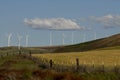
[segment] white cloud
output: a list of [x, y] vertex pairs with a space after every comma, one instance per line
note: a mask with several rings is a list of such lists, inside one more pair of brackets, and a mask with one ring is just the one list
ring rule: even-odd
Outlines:
[[24, 23], [29, 26], [33, 28], [42, 29], [58, 30], [80, 30], [85, 28], [79, 25], [74, 21], [70, 19], [60, 18], [52, 18], [50, 19], [46, 18], [44, 19], [36, 18], [34, 19], [24, 19]]
[[90, 20], [94, 21], [92, 22], [97, 22], [101, 24], [105, 27], [107, 28], [112, 27], [120, 27], [120, 16], [118, 15], [109, 15], [111, 14], [108, 15], [99, 17], [95, 17], [95, 16], [90, 17]]

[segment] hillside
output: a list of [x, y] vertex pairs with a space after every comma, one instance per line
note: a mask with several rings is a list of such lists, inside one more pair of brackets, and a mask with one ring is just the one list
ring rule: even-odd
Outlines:
[[[10, 54], [7, 56], [0, 57], [0, 80], [84, 80], [80, 78], [82, 77], [80, 76], [76, 76], [75, 73], [70, 72], [68, 73], [58, 72], [54, 70], [51, 70], [47, 68], [44, 68], [44, 69], [39, 65], [42, 65], [37, 63], [33, 60], [29, 58], [31, 57], [28, 58], [24, 56], [16, 55], [18, 54], [14, 55], [10, 55]], [[66, 76], [67, 74], [67, 78]]]
[[[62, 46], [50, 46], [36, 47], [22, 47], [21, 45], [21, 50], [20, 51], [23, 53], [30, 53], [28, 52], [35, 53], [44, 53], [51, 52], [56, 51], [54, 50], [64, 47]], [[11, 46], [9, 47], [0, 47], [0, 54], [4, 53], [2, 54], [7, 53], [16, 53], [17, 52], [18, 54], [19, 50], [18, 47], [16, 46]]]
[[55, 50], [54, 52], [74, 52], [85, 51], [98, 49], [110, 47], [120, 46], [120, 34], [115, 34], [117, 35], [113, 35], [109, 37], [95, 40], [83, 43], [74, 45], [66, 46], [60, 48]]
[[[56, 52], [54, 53], [58, 52], [56, 53], [63, 52], [79, 52], [91, 50], [101, 49], [105, 49], [103, 48], [108, 49], [110, 47], [115, 48], [113, 47], [120, 46], [120, 34], [115, 34], [117, 35], [113, 35], [109, 37], [104, 38], [91, 41], [90, 41], [83, 43], [73, 45], [65, 46], [51, 46], [37, 47], [21, 47], [21, 51], [25, 53], [29, 53], [31, 51], [33, 53], [41, 53]], [[0, 53], [8, 52], [10, 53], [14, 52], [18, 52], [18, 49], [16, 45], [16, 47], [14, 46], [10, 47], [1, 47], [0, 49]], [[119, 48], [120, 49], [119, 47], [116, 48]]]

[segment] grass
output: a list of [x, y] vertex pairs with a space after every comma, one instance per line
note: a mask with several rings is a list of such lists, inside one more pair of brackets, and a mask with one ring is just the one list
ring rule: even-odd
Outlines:
[[[115, 34], [117, 35], [110, 36], [108, 37], [95, 40], [82, 43], [78, 44], [70, 45], [59, 48], [54, 51], [56, 54], [56, 52], [59, 53], [64, 52], [62, 53], [67, 52], [74, 52], [87, 51], [98, 49], [109, 47], [120, 46], [120, 34]], [[119, 48], [120, 50], [120, 47]]]
[[120, 46], [115, 46], [113, 47], [109, 47], [98, 49], [99, 50], [114, 50], [118, 49], [119, 51], [120, 47]]
[[[81, 76], [77, 76], [73, 74], [75, 73], [59, 73], [55, 71], [47, 69], [42, 69], [31, 60], [25, 58], [20, 56], [14, 55], [8, 55], [10, 56], [5, 56], [2, 58], [0, 58], [0, 80], [9, 80], [7, 79], [12, 80], [74, 80], [72, 79], [77, 80], [81, 80]], [[67, 74], [67, 78], [66, 76]]]
[[38, 69], [38, 66], [32, 61], [18, 56], [8, 55], [10, 56], [5, 56], [2, 58], [0, 58], [0, 69], [4, 68], [11, 69]]
[[120, 78], [119, 74], [109, 73], [103, 73], [105, 74], [101, 73], [92, 73], [90, 74], [83, 74], [82, 77], [86, 80], [120, 80]]
[[53, 60], [55, 64], [70, 65], [75, 65], [76, 63], [76, 58], [80, 58], [79, 59], [80, 64], [90, 65], [94, 64], [96, 65], [100, 65], [104, 64], [105, 66], [109, 66], [120, 65], [120, 51], [119, 49], [116, 49], [112, 50], [98, 50], [94, 51], [80, 52], [63, 53], [58, 53], [50, 54], [52, 53], [40, 54], [32, 54], [32, 56], [33, 56], [44, 59], [48, 60], [52, 59]]
[[[101, 73], [85, 73], [81, 74], [69, 72], [57, 72], [53, 70], [47, 69], [43, 69], [41, 68], [33, 62], [33, 61], [20, 56], [14, 55], [7, 55], [9, 56], [0, 57], [0, 80], [7, 80], [5, 79], [14, 80], [48, 80], [120, 80], [120, 76], [119, 73], [117, 74], [111, 72]], [[104, 50], [99, 50], [84, 52], [80, 52], [62, 53], [58, 53], [52, 54], [54, 53], [38, 54], [33, 54], [32, 56], [49, 60], [52, 59], [56, 64], [69, 65], [75, 65], [75, 62], [76, 58], [79, 58], [80, 64], [84, 64], [91, 65], [94, 61], [95, 65], [100, 65], [104, 62], [105, 65], [108, 66], [113, 66], [115, 63], [119, 65], [118, 63], [120, 63], [120, 50], [118, 49], [114, 49], [110, 50], [102, 49]]]

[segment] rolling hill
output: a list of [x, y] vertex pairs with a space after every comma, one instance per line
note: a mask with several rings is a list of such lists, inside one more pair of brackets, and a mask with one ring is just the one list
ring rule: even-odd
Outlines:
[[[119, 45], [120, 47], [120, 34], [115, 34], [117, 35], [113, 35], [108, 37], [95, 40], [82, 43], [73, 45], [63, 46], [51, 46], [37, 47], [21, 47], [21, 51], [25, 53], [29, 53], [30, 50], [32, 53], [49, 53], [47, 52], [53, 53], [68, 52], [79, 52], [92, 50], [101, 49], [106, 49], [110, 48], [109, 49], [113, 48], [117, 48], [120, 49]], [[12, 53], [10, 52], [18, 52], [18, 50], [17, 46], [13, 46], [9, 47], [1, 47], [0, 49], [0, 53], [8, 52]], [[117, 46], [119, 47], [116, 47]]]
[[[93, 50], [104, 48], [113, 47], [120, 46], [120, 34], [115, 34], [117, 35], [113, 35], [109, 37], [104, 38], [91, 41], [79, 44], [67, 46], [62, 47], [55, 50], [54, 52], [80, 52], [84, 51]], [[118, 47], [119, 48], [120, 50], [120, 47]]]

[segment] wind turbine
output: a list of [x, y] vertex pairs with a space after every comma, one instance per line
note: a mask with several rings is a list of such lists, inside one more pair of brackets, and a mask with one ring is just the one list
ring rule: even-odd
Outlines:
[[21, 42], [22, 36], [18, 35], [18, 48], [20, 51]]
[[8, 47], [10, 47], [11, 37], [12, 37], [12, 33], [11, 33], [9, 34], [8, 35]]
[[62, 36], [62, 40], [63, 46], [65, 44], [64, 37], [65, 39], [65, 34], [63, 32]]
[[50, 46], [52, 46], [52, 32], [50, 32]]
[[26, 35], [26, 48], [28, 45], [28, 41], [29, 35]]

